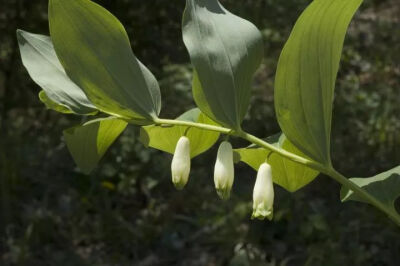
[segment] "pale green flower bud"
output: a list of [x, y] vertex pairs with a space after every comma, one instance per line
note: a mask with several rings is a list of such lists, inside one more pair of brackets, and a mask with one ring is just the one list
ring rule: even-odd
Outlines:
[[272, 221], [273, 215], [273, 210], [274, 192], [271, 167], [268, 163], [263, 163], [260, 167], [258, 171], [253, 193], [253, 210], [252, 219], [256, 218], [262, 220], [266, 218]]
[[214, 181], [216, 189], [218, 194], [221, 199], [228, 199], [230, 196], [230, 192], [233, 184], [234, 178], [234, 171], [233, 154], [232, 147], [230, 143], [224, 140], [219, 147], [214, 172]]
[[190, 152], [190, 141], [186, 136], [182, 136], [177, 143], [171, 166], [172, 180], [176, 188], [180, 190], [184, 188], [188, 181], [189, 177], [191, 163]]

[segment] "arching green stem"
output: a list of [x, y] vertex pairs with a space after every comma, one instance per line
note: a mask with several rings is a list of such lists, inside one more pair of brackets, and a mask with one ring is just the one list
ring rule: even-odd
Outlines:
[[360, 187], [344, 176], [332, 168], [331, 170], [323, 173], [329, 176], [338, 182], [342, 185], [348, 188], [354, 192], [356, 194], [380, 210], [388, 215], [390, 219], [394, 222], [399, 226], [400, 226], [400, 215], [395, 212], [394, 211], [383, 204], [373, 196], [367, 192], [367, 191]]
[[326, 166], [320, 163], [302, 157], [292, 153], [276, 147], [257, 137], [243, 131], [236, 131], [223, 127], [186, 121], [163, 119], [157, 119], [153, 122], [161, 126], [166, 125], [187, 126], [207, 130], [218, 132], [239, 137], [250, 142], [280, 155], [292, 161], [305, 165], [330, 177], [342, 185], [347, 187], [360, 197], [388, 215], [399, 227], [400, 225], [400, 215], [399, 215], [388, 208], [373, 196], [344, 176], [335, 170], [330, 166]]

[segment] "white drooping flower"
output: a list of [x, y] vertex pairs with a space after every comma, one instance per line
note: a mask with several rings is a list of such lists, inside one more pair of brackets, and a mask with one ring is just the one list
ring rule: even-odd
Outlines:
[[172, 180], [176, 188], [180, 190], [184, 188], [188, 181], [189, 177], [191, 163], [190, 152], [190, 141], [186, 136], [182, 136], [177, 143], [171, 166]]
[[273, 210], [274, 192], [272, 176], [272, 171], [271, 166], [267, 163], [263, 163], [259, 168], [254, 188], [253, 195], [253, 210], [252, 219], [256, 218], [262, 220], [266, 218], [272, 221], [273, 215]]
[[230, 192], [233, 184], [234, 178], [234, 171], [233, 154], [232, 147], [230, 143], [224, 140], [219, 147], [214, 171], [214, 181], [216, 189], [218, 194], [221, 199], [228, 199], [230, 196]]

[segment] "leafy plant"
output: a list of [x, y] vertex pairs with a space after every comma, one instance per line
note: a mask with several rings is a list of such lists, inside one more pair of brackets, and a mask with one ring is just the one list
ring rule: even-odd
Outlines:
[[[193, 95], [198, 108], [191, 110], [174, 120], [160, 118], [161, 96], [156, 78], [136, 57], [130, 47], [130, 42], [123, 26], [113, 15], [100, 6], [88, 0], [49, 0], [49, 19], [51, 38], [18, 30], [17, 34], [23, 62], [32, 78], [43, 90], [39, 96], [47, 107], [59, 112], [80, 115], [97, 115], [97, 119], [64, 132], [66, 142], [78, 166], [87, 174], [92, 170], [113, 142], [129, 124], [142, 127], [140, 140], [146, 145], [172, 154], [181, 139], [186, 144], [184, 149], [176, 148], [181, 158], [193, 158], [213, 146], [221, 134], [226, 136], [218, 154], [214, 179], [221, 198], [228, 198], [233, 180], [233, 157], [236, 162], [242, 161], [257, 169], [262, 168], [258, 176], [268, 181], [271, 175], [274, 182], [290, 191], [295, 191], [308, 184], [320, 173], [330, 176], [343, 186], [341, 195], [342, 201], [355, 200], [369, 203], [387, 214], [399, 226], [400, 216], [393, 205], [400, 193], [400, 167], [367, 179], [353, 178], [349, 179], [337, 172], [332, 165], [330, 149], [332, 110], [334, 91], [345, 36], [349, 23], [363, 0], [314, 0], [300, 16], [281, 54], [277, 68], [275, 84], [275, 107], [282, 134], [264, 139], [246, 133], [241, 124], [248, 110], [253, 75], [260, 65], [263, 54], [262, 35], [253, 24], [232, 14], [223, 7], [218, 0], [187, 0], [183, 20], [183, 39], [189, 53], [194, 70], [193, 77]], [[256, 218], [272, 218], [273, 191], [266, 181], [258, 181], [255, 186]], [[242, 138], [252, 144], [248, 147], [232, 150], [228, 138]], [[185, 173], [184, 180], [173, 180], [181, 188], [187, 182]], [[172, 172], [180, 173], [173, 164]], [[190, 160], [184, 171], [190, 169]]]

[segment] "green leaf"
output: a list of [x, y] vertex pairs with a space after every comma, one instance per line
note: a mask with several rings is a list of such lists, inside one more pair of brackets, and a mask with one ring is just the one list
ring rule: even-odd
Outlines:
[[72, 114], [73, 112], [66, 106], [55, 102], [49, 98], [44, 90], [42, 90], [41, 92], [40, 90], [39, 97], [40, 101], [49, 109], [62, 113], [67, 114]]
[[[263, 148], [261, 148], [253, 144], [245, 148], [235, 149], [234, 150], [234, 159], [235, 163], [239, 163], [241, 161], [245, 163], [251, 167], [255, 170], [258, 171], [259, 168], [261, 164], [265, 162], [269, 154], [271, 154], [271, 151], [267, 149]], [[270, 144], [276, 147], [279, 147], [279, 140], [282, 134], [277, 134], [267, 138], [265, 141]]]
[[[259, 148], [255, 146], [251, 146], [247, 148], [239, 149], [235, 149], [236, 157], [236, 161], [243, 161], [257, 171], [262, 163], [266, 161], [271, 165], [272, 169], [273, 179], [275, 183], [283, 187], [290, 192], [296, 191], [308, 184], [316, 178], [319, 173], [316, 171], [308, 167], [285, 158], [278, 154], [263, 148]], [[308, 158], [299, 150], [282, 134], [267, 139], [267, 142], [277, 147], [303, 157]]]
[[57, 54], [69, 77], [82, 88], [88, 97], [99, 110], [115, 116], [138, 120], [153, 120], [160, 113], [161, 99], [158, 83], [152, 73], [136, 58], [131, 49], [129, 39], [123, 26], [112, 14], [100, 6], [88, 0], [49, 0], [49, 19], [51, 36]]
[[[144, 145], [173, 154], [175, 150], [176, 144], [181, 136], [184, 136], [185, 132], [190, 141], [191, 159], [206, 151], [214, 145], [218, 139], [220, 134], [219, 133], [195, 128], [190, 128], [186, 126], [180, 126], [166, 127], [151, 125], [153, 126], [146, 126], [141, 128], [140, 136], [140, 140]], [[216, 124], [206, 116], [197, 108], [195, 108], [185, 113], [176, 119], [180, 120], [208, 124]]]
[[89, 174], [97, 165], [100, 160], [108, 149], [117, 138], [125, 129], [128, 123], [113, 117], [103, 119], [97, 119], [80, 126], [68, 129], [64, 131], [64, 135], [67, 146], [75, 162], [78, 166], [85, 174]]
[[[397, 214], [395, 207], [395, 203], [396, 199], [400, 197], [400, 165], [390, 170], [369, 178], [350, 178], [350, 180], [358, 186], [364, 189], [371, 195], [393, 212]], [[349, 201], [349, 200], [362, 202], [370, 204], [371, 203], [358, 196], [352, 191], [346, 187], [342, 187], [340, 195], [342, 202]]]
[[[48, 108], [54, 109], [55, 105], [63, 106], [63, 108], [55, 108], [64, 113], [88, 114], [95, 112], [96, 108], [89, 100], [85, 94], [66, 74], [55, 53], [50, 37], [42, 35], [34, 34], [21, 30], [17, 30], [17, 37], [23, 64], [31, 77], [44, 91], [41, 95], [41, 100], [45, 103]], [[50, 104], [52, 107], [47, 104], [51, 102], [55, 104]]]
[[263, 56], [263, 46], [261, 33], [253, 24], [229, 12], [216, 0], [187, 0], [183, 20], [183, 38], [195, 69], [193, 84], [193, 92], [196, 103], [205, 114], [220, 124], [233, 129], [239, 129], [242, 121], [248, 109], [253, 75], [261, 63]]
[[342, 49], [347, 28], [354, 14], [363, 0], [314, 0], [301, 16], [297, 22], [284, 48], [280, 57], [276, 75], [275, 88], [275, 107], [279, 123], [284, 133], [292, 143], [311, 158], [327, 166], [331, 165], [330, 152], [330, 141], [333, 99], [335, 83], [340, 61]]

